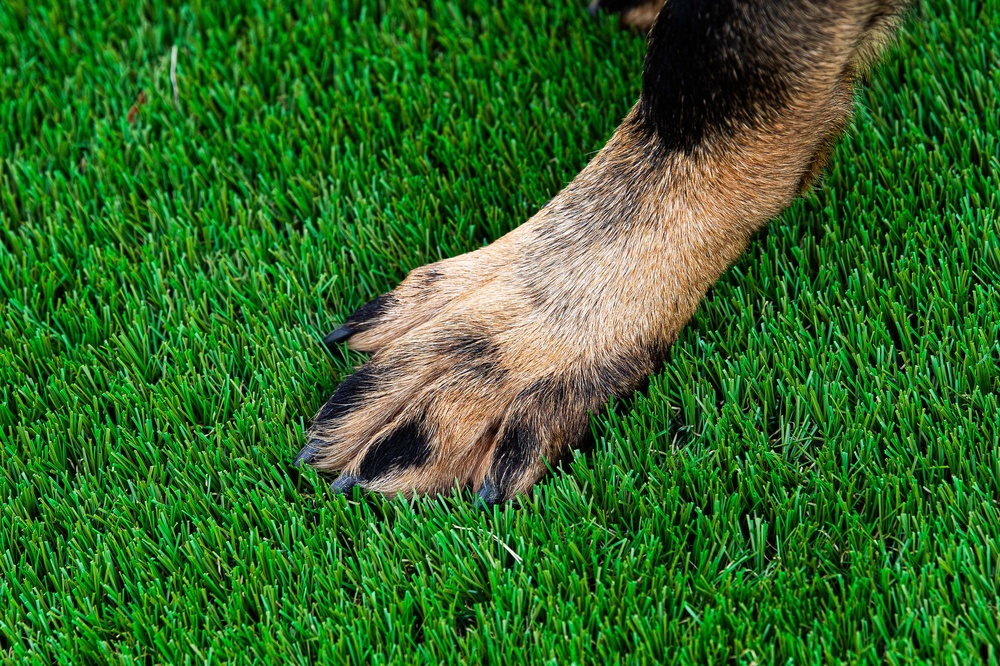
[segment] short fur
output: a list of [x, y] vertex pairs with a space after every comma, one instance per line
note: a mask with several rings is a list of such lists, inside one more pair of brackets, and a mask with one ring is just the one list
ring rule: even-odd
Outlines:
[[640, 99], [605, 147], [573, 181], [525, 224], [481, 250], [416, 269], [390, 294], [354, 313], [338, 332], [354, 350], [373, 353], [367, 364], [345, 381], [316, 418], [299, 459], [323, 470], [343, 472], [338, 489], [361, 486], [382, 493], [444, 492], [458, 485], [477, 488], [484, 503], [500, 502], [530, 489], [552, 463], [587, 437], [590, 414], [603, 408], [610, 396], [628, 396], [655, 370], [711, 284], [739, 257], [751, 237], [816, 178], [851, 113], [853, 87], [898, 24], [905, 4], [896, 0], [669, 0], [651, 27]]

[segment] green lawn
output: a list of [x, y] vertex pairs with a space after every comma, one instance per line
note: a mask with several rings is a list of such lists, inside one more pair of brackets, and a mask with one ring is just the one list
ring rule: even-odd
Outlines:
[[[4, 0], [0, 15], [0, 660], [15, 663], [322, 662], [415, 663], [973, 663], [1000, 659], [1000, 0], [925, 0], [860, 99], [857, 118], [818, 190], [778, 219], [710, 294], [648, 390], [592, 421], [598, 446], [543, 482], [523, 505], [476, 511], [470, 495], [412, 500], [336, 497], [323, 477], [290, 467], [309, 420], [358, 358], [326, 353], [318, 338], [418, 265], [477, 248], [522, 222], [569, 180], [608, 137], [638, 95], [644, 40], [618, 29], [613, 18], [591, 21], [578, 0], [342, 0], [139, 1]], [[169, 64], [175, 44], [178, 109], [174, 103]]]

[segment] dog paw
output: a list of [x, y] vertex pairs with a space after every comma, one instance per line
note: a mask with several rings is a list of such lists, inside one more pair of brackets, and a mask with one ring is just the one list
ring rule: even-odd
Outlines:
[[[323, 471], [340, 471], [333, 488], [344, 493], [356, 486], [386, 494], [432, 494], [470, 485], [484, 504], [500, 503], [530, 489], [547, 469], [588, 438], [590, 413], [601, 410], [611, 396], [629, 395], [657, 365], [659, 348], [635, 336], [640, 329], [610, 311], [628, 305], [607, 299], [609, 279], [619, 280], [626, 291], [637, 286], [629, 274], [608, 275], [584, 259], [552, 258], [572, 249], [546, 236], [541, 225], [529, 223], [487, 248], [415, 270], [396, 289], [361, 308], [326, 339], [330, 345], [346, 342], [350, 349], [373, 353], [366, 364], [345, 379], [314, 419], [307, 444], [295, 460]], [[544, 257], [562, 266], [562, 270], [547, 270]]]

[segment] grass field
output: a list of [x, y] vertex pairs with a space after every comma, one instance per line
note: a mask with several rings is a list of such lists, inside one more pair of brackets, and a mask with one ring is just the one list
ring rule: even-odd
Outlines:
[[[357, 306], [392, 287], [412, 267], [476, 248], [522, 222], [574, 175], [607, 138], [637, 96], [644, 42], [607, 20], [591, 21], [577, 0], [496, 3], [485, 0], [290, 0], [94, 2], [20, 0], [0, 5], [0, 658], [11, 663], [236, 663], [256, 661], [390, 663], [973, 663], [1000, 660], [1000, 138], [1000, 0], [923, 0], [894, 50], [859, 96], [860, 110], [822, 185], [772, 225], [713, 290], [647, 391], [593, 419], [597, 448], [546, 479], [522, 505], [478, 512], [469, 495], [412, 500], [335, 496], [323, 477], [290, 467], [309, 420], [357, 359], [325, 352], [318, 339]], [[169, 76], [176, 45], [177, 105]]]

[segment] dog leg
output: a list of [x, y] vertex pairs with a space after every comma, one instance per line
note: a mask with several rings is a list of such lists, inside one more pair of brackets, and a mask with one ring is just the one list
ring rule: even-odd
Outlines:
[[792, 202], [815, 173], [851, 114], [853, 84], [899, 13], [899, 3], [886, 0], [669, 0], [649, 35], [641, 98], [594, 160], [563, 190], [526, 223], [484, 249], [417, 269], [394, 291], [353, 314], [331, 339], [373, 354], [367, 363], [344, 381], [316, 417], [300, 459], [322, 470], [341, 471], [338, 490], [359, 486], [382, 493], [443, 493], [458, 484], [474, 486], [485, 503], [501, 502], [530, 489], [550, 463], [578, 445], [589, 432], [589, 415], [603, 408], [610, 396], [628, 396], [654, 371], [712, 283], [740, 256], [752, 235]]

